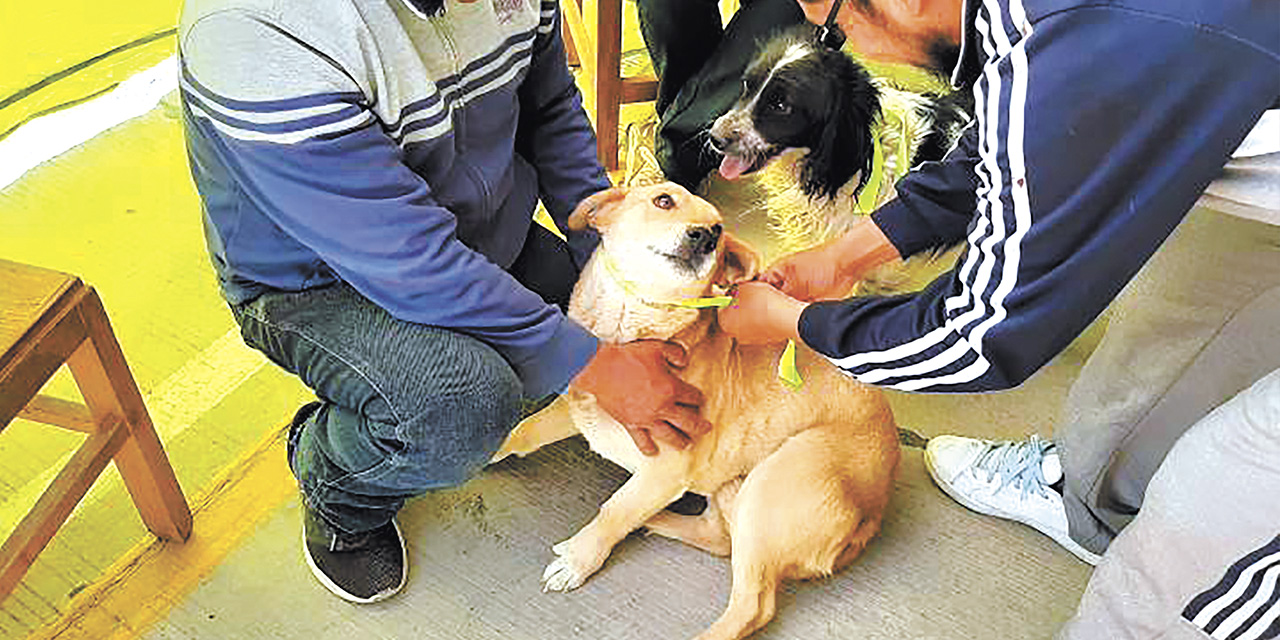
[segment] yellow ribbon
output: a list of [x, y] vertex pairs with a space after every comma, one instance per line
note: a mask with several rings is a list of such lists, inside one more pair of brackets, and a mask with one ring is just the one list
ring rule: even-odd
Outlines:
[[[725, 308], [733, 302], [733, 296], [718, 296], [696, 297], [675, 301], [652, 301], [645, 298], [630, 281], [625, 278], [612, 260], [606, 254], [602, 259], [606, 270], [613, 279], [629, 294], [648, 304], [689, 308]], [[794, 340], [789, 340], [777, 366], [777, 374], [780, 380], [793, 390], [800, 388], [803, 382], [796, 365], [796, 346]]]
[[718, 296], [696, 297], [673, 301], [652, 301], [640, 293], [633, 283], [624, 277], [616, 265], [606, 254], [603, 258], [603, 263], [610, 276], [629, 294], [647, 304], [652, 305], [702, 309], [703, 308], [725, 308], [734, 300], [731, 296]]
[[797, 390], [802, 386], [803, 382], [798, 370], [796, 362], [796, 346], [794, 340], [789, 340], [787, 345], [777, 365], [777, 375], [781, 381], [793, 390]]
[[883, 148], [878, 136], [873, 139], [873, 162], [870, 176], [856, 199], [856, 209], [858, 213], [866, 214], [872, 212], [875, 208], [883, 179], [884, 157]]

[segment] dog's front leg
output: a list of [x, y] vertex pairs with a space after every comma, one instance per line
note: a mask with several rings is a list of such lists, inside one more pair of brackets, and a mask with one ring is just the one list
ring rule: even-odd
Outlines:
[[[558, 557], [548, 566], [543, 575], [543, 591], [566, 591], [576, 588], [601, 567], [615, 545], [686, 491], [687, 483], [680, 455], [665, 451], [660, 457], [641, 469], [604, 503], [596, 517], [575, 535], [552, 548]], [[670, 463], [661, 458], [671, 458]]]
[[574, 424], [566, 396], [560, 395], [551, 404], [520, 422], [508, 436], [499, 450], [489, 463], [496, 463], [511, 455], [524, 456], [534, 452], [542, 447], [567, 438], [580, 433]]

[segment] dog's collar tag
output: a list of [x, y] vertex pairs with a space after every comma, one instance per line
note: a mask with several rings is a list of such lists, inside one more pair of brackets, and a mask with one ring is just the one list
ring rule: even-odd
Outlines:
[[629, 294], [649, 305], [698, 309], [709, 308], [725, 308], [734, 300], [731, 296], [718, 296], [696, 297], [673, 301], [653, 301], [640, 294], [632, 282], [625, 278], [617, 266], [605, 253], [602, 258], [607, 273]]

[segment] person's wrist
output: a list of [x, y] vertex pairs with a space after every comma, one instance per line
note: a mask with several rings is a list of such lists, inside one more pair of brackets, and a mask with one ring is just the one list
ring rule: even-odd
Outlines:
[[780, 324], [786, 331], [788, 338], [802, 343], [799, 333], [799, 321], [801, 316], [808, 305], [808, 303], [787, 297], [787, 302], [782, 311], [782, 316], [780, 320]]
[[856, 221], [848, 231], [829, 247], [830, 253], [829, 257], [839, 265], [841, 272], [859, 276], [869, 270], [881, 265], [901, 258], [896, 248], [869, 215]]

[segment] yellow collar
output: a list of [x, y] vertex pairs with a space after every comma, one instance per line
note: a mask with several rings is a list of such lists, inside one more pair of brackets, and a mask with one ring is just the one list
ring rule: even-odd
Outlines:
[[[717, 296], [697, 297], [674, 301], [652, 301], [641, 295], [633, 283], [626, 279], [607, 253], [602, 253], [601, 258], [606, 271], [614, 281], [630, 295], [650, 306], [688, 308], [724, 308], [733, 302], [733, 296]], [[794, 390], [799, 389], [803, 383], [796, 364], [796, 344], [790, 339], [777, 365], [777, 376], [785, 385]]]
[[620, 270], [610, 258], [606, 252], [601, 257], [606, 271], [614, 281], [629, 294], [642, 302], [651, 306], [662, 307], [674, 307], [700, 309], [705, 308], [725, 308], [734, 300], [731, 296], [717, 296], [695, 297], [672, 301], [656, 301], [648, 299], [639, 292], [635, 285], [623, 276]]

